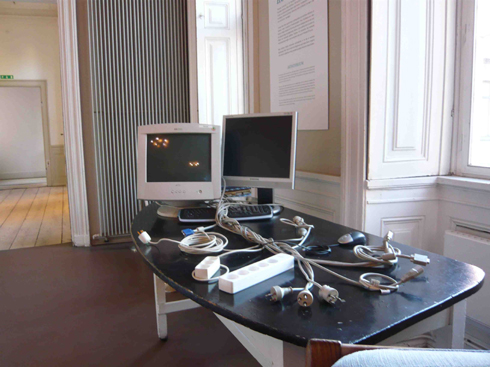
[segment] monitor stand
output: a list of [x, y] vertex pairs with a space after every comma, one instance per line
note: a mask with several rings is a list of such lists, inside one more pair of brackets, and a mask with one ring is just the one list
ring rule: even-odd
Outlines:
[[274, 202], [273, 193], [273, 189], [271, 188], [257, 188], [258, 204], [273, 204]]
[[198, 207], [202, 205], [202, 202], [198, 201], [169, 201], [167, 202], [163, 202], [159, 203], [159, 207], [157, 211], [157, 216], [164, 218], [178, 218], [178, 216], [180, 209], [187, 208]]
[[177, 218], [180, 208], [170, 206], [166, 205], [160, 205], [157, 211], [157, 215], [160, 217], [167, 218]]

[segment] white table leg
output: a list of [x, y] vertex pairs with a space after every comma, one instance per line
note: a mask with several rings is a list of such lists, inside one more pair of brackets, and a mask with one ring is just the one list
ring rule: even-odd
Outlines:
[[166, 297], [166, 283], [159, 278], [155, 275], [153, 275], [154, 279], [154, 283], [155, 301], [156, 307], [157, 329], [158, 335], [161, 340], [166, 340], [168, 336], [167, 327], [167, 316], [165, 311]]
[[452, 349], [464, 349], [464, 341], [466, 322], [466, 299], [452, 306], [452, 310], [450, 323], [451, 325], [451, 338], [450, 343]]
[[166, 340], [168, 336], [167, 323], [167, 314], [175, 312], [183, 311], [199, 307], [201, 306], [199, 304], [189, 299], [178, 300], [178, 301], [167, 302], [166, 297], [166, 292], [168, 285], [154, 274], [154, 285], [155, 299], [157, 323], [157, 330], [159, 338], [163, 340]]
[[[257, 332], [223, 317], [215, 313], [218, 318], [230, 331], [262, 366], [293, 366], [304, 365], [305, 357], [305, 349], [282, 341]], [[286, 354], [287, 358], [284, 357]]]

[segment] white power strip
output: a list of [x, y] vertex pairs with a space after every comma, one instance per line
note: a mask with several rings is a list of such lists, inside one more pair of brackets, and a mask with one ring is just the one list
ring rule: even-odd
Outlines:
[[227, 293], [233, 294], [257, 284], [286, 271], [294, 267], [294, 257], [286, 254], [278, 254], [227, 274], [219, 278], [219, 289]]
[[211, 279], [214, 274], [220, 269], [220, 261], [219, 257], [213, 256], [208, 256], [197, 265], [194, 272], [195, 277], [203, 280], [207, 280]]

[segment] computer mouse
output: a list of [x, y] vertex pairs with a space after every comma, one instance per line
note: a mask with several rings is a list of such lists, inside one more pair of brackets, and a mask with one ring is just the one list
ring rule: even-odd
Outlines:
[[338, 243], [341, 245], [362, 245], [366, 243], [366, 238], [364, 234], [360, 232], [356, 231], [353, 231], [353, 232], [346, 234], [342, 236], [338, 239]]

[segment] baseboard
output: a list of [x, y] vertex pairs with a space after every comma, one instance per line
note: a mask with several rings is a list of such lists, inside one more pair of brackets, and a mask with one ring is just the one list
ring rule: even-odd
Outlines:
[[42, 178], [46, 177], [46, 171], [36, 171], [34, 172], [12, 172], [0, 173], [0, 180], [23, 179], [30, 178]]

